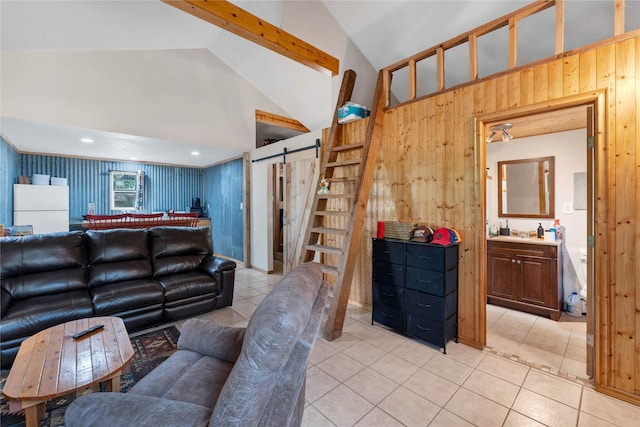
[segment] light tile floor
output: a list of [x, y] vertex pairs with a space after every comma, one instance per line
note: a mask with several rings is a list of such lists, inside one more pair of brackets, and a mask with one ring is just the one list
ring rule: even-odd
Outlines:
[[526, 361], [544, 369], [557, 371], [586, 380], [588, 377], [586, 373], [586, 321], [576, 321], [564, 313], [559, 321], [501, 307], [487, 303], [487, 345], [493, 349], [516, 356], [522, 361]]
[[[556, 370], [525, 362], [508, 354], [492, 349], [479, 350], [460, 344], [449, 342], [446, 356], [438, 349], [415, 341], [377, 325], [371, 325], [371, 311], [351, 304], [348, 308], [342, 336], [334, 341], [318, 339], [309, 360], [307, 375], [306, 398], [303, 426], [444, 426], [448, 427], [467, 426], [635, 426], [640, 418], [640, 407], [595, 392], [590, 383], [570, 375], [558, 375]], [[519, 341], [518, 351], [544, 346], [544, 351], [558, 356], [553, 360], [561, 366], [578, 350], [570, 350], [571, 346], [582, 346], [580, 323], [568, 325], [560, 333], [563, 343], [549, 343], [539, 338], [547, 333], [546, 322], [522, 317], [519, 313], [488, 308], [488, 331], [504, 329]], [[256, 306], [280, 279], [281, 275], [268, 275], [249, 269], [238, 268], [233, 306], [201, 316], [226, 325], [245, 326]], [[512, 325], [521, 325], [527, 332], [519, 331]], [[532, 358], [544, 353], [526, 353]]]

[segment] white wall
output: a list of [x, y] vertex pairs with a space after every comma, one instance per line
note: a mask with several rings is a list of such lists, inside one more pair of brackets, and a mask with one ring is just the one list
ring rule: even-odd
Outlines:
[[351, 100], [355, 102], [370, 108], [377, 79], [377, 71], [366, 58], [344, 31], [322, 2], [292, 1], [282, 2], [282, 24], [284, 29], [324, 51], [339, 59], [340, 63], [340, 73], [332, 79], [331, 97], [329, 114], [324, 116], [323, 127], [330, 127], [344, 71], [351, 69], [355, 71], [357, 75], [356, 82]]
[[[265, 271], [273, 271], [273, 265], [273, 165], [283, 161], [282, 156], [253, 163], [253, 160], [279, 153], [286, 147], [288, 151], [314, 145], [317, 139], [322, 140], [322, 131], [314, 131], [256, 149], [250, 152], [251, 164], [251, 262], [253, 267]], [[288, 154], [286, 158], [287, 162], [315, 157], [315, 149], [311, 149], [292, 154]]]
[[490, 143], [486, 146], [487, 174], [493, 178], [486, 181], [486, 208], [488, 226], [509, 220], [509, 225], [512, 230], [526, 231], [535, 230], [540, 222], [547, 229], [551, 220], [511, 218], [498, 218], [498, 184], [497, 161], [551, 156], [555, 156], [555, 218], [560, 219], [560, 223], [564, 228], [563, 266], [565, 295], [569, 295], [574, 290], [579, 291], [584, 279], [582, 273], [582, 266], [580, 262], [580, 249], [586, 249], [587, 235], [587, 210], [573, 210], [572, 214], [563, 212], [563, 208], [566, 203], [573, 204], [574, 196], [573, 180], [575, 173], [587, 171], [586, 129], [576, 130], [526, 138], [515, 139], [511, 141]]

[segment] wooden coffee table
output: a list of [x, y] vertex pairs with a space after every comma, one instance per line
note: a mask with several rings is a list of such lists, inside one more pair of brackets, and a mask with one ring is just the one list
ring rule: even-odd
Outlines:
[[[11, 413], [24, 408], [27, 427], [39, 426], [39, 420], [44, 416], [46, 401], [105, 381], [107, 391], [120, 391], [120, 376], [123, 369], [133, 357], [134, 353], [123, 320], [117, 317], [97, 317], [72, 321], [46, 329], [26, 339], [21, 345], [2, 391], [8, 399]], [[77, 340], [73, 340], [71, 335], [97, 324], [103, 324], [104, 328], [96, 331]]]

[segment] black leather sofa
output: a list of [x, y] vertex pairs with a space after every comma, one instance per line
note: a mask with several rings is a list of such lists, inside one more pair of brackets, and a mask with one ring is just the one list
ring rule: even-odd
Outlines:
[[129, 332], [232, 305], [236, 263], [214, 256], [208, 228], [166, 227], [154, 227], [149, 229], [123, 229], [79, 231], [28, 236], [0, 238], [0, 284], [1, 288], [0, 349], [1, 364], [3, 368], [11, 365], [22, 341], [37, 332], [52, 326], [79, 318], [95, 316], [121, 316]]

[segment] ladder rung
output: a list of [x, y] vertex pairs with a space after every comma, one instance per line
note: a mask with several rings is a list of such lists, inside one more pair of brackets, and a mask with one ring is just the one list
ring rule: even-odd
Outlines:
[[307, 245], [304, 247], [308, 250], [325, 253], [332, 254], [342, 255], [344, 251], [340, 248], [335, 247], [316, 244], [310, 244], [312, 245]]
[[340, 152], [354, 150], [360, 149], [364, 148], [365, 143], [351, 143], [353, 144], [348, 144], [336, 146], [332, 148], [333, 153], [334, 152]]
[[330, 182], [346, 182], [355, 181], [359, 178], [356, 176], [350, 176], [348, 177], [337, 177], [327, 178], [327, 181]]
[[337, 267], [325, 264], [320, 264], [320, 266], [323, 272], [330, 274], [336, 275], [338, 274], [338, 270]]
[[352, 193], [344, 194], [340, 194], [328, 193], [330, 194], [326, 194], [318, 195], [319, 200], [320, 199], [352, 199], [356, 196]]
[[314, 227], [310, 230], [314, 233], [334, 234], [341, 235], [345, 235], [349, 232], [348, 231], [344, 229], [331, 228], [321, 227]]
[[363, 161], [360, 159], [350, 159], [352, 160], [347, 160], [335, 162], [327, 163], [326, 167], [328, 168], [333, 167], [340, 167], [356, 165], [360, 164]]
[[317, 211], [316, 210], [315, 215], [322, 216], [350, 216], [351, 214], [350, 212], [340, 211]]

